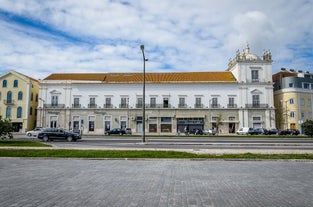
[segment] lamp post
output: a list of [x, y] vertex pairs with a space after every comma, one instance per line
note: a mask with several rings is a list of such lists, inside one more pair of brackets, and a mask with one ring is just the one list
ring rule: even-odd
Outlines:
[[143, 112], [142, 119], [142, 129], [143, 127], [142, 136], [142, 141], [144, 144], [146, 140], [145, 137], [145, 62], [149, 60], [145, 58], [144, 49], [144, 45], [140, 45], [140, 48], [142, 52], [143, 58], [143, 94], [142, 105], [143, 103], [142, 110], [142, 114]]

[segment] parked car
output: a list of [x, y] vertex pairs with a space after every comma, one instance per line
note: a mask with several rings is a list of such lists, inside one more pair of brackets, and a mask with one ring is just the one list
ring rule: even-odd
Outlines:
[[199, 135], [203, 135], [203, 133], [202, 129], [195, 129], [197, 128], [193, 129], [190, 131], [190, 134]]
[[268, 129], [268, 134], [271, 135], [276, 134], [274, 135], [278, 135], [280, 131], [278, 129], [274, 128], [269, 130]]
[[44, 128], [40, 127], [37, 127], [33, 129], [34, 130], [28, 131], [26, 133], [26, 135], [30, 137], [34, 136], [35, 137], [41, 132], [42, 132]]
[[300, 131], [295, 129], [286, 129], [281, 131], [280, 131], [279, 135], [299, 135], [300, 133]]
[[122, 135], [126, 134], [126, 131], [120, 128], [115, 128], [111, 130], [105, 132], [105, 135], [109, 135], [113, 134]]
[[253, 130], [253, 128], [245, 127], [243, 127], [239, 129], [236, 133], [239, 135], [247, 135], [249, 132], [249, 130]]
[[268, 130], [263, 128], [255, 128], [257, 129], [253, 129], [249, 130], [249, 134], [252, 135], [268, 135]]
[[79, 139], [81, 139], [81, 137], [79, 134], [68, 131], [63, 129], [57, 128], [48, 128], [46, 129], [45, 129], [37, 135], [37, 138], [42, 140], [45, 142], [52, 140], [50, 141], [52, 141], [56, 139], [64, 139], [70, 142], [71, 141], [76, 141]]
[[203, 129], [203, 134], [206, 135], [216, 135], [216, 129], [205, 129], [204, 131]]
[[132, 129], [130, 128], [126, 128], [125, 130], [125, 134], [132, 135]]

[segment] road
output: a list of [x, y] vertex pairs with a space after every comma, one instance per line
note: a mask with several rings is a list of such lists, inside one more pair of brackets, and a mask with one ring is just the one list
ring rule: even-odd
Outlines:
[[86, 149], [148, 149], [169, 150], [190, 151], [198, 153], [245, 153], [249, 152], [266, 153], [313, 153], [313, 139], [309, 138], [280, 138], [276, 137], [270, 138], [242, 138], [212, 137], [198, 137], [200, 138], [192, 137], [187, 138], [163, 137], [146, 137], [146, 143], [142, 143], [141, 137], [119, 136], [114, 136], [96, 137], [83, 137], [82, 140], [76, 142], [56, 141], [50, 142], [48, 143], [57, 148]]

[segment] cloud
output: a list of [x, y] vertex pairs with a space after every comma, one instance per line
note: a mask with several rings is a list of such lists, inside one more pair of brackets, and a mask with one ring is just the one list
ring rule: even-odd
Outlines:
[[278, 0], [272, 1], [268, 0], [262, 1], [253, 0], [249, 1], [240, 0], [236, 1], [226, 0], [215, 1], [201, 0], [196, 1], [184, 0], [173, 1], [169, 0], [138, 0], [132, 1], [104, 0], [82, 1], [66, 0], [44, 1], [35, 0], [21, 1], [0, 0], [0, 73], [12, 68], [35, 78], [44, 78], [51, 73], [58, 72], [137, 72], [142, 70], [142, 58], [139, 46], [144, 43], [146, 56], [150, 59], [147, 63], [147, 72], [168, 71], [222, 71], [226, 69], [229, 58], [233, 58], [237, 49], [241, 50], [249, 43], [252, 52], [258, 55], [262, 54], [264, 49], [271, 49], [274, 61], [273, 66], [274, 71], [282, 67], [289, 67], [306, 69], [312, 67], [313, 24], [312, 1], [300, 0], [296, 1]]

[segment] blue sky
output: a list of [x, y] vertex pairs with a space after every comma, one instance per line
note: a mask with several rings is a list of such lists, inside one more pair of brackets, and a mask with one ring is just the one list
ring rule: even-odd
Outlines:
[[242, 51], [249, 42], [251, 52], [261, 56], [264, 50], [271, 50], [273, 61], [273, 72], [278, 72], [281, 67], [313, 71], [313, 0], [307, 0], [235, 0], [199, 0], [195, 1], [187, 0], [134, 0], [130, 1], [108, 0], [44, 0], [0, 0], [0, 74], [14, 70], [37, 79], [42, 79], [52, 73], [109, 72], [142, 72], [142, 56], [140, 48], [141, 43], [145, 45], [145, 55], [149, 60], [146, 64], [146, 72], [223, 71], [227, 69], [228, 59], [234, 58], [236, 50]]

